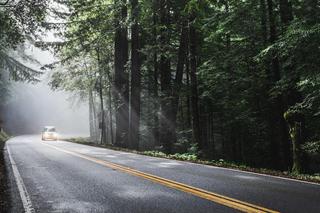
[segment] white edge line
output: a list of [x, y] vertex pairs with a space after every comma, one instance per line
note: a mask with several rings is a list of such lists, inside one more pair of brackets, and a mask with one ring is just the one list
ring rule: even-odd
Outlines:
[[259, 176], [261, 176], [273, 178], [278, 179], [295, 182], [300, 183], [308, 184], [313, 185], [320, 186], [320, 183], [311, 182], [297, 179], [292, 178], [288, 178], [279, 176], [266, 174], [255, 172], [246, 171], [242, 170], [229, 168], [216, 166], [212, 165], [203, 164], [185, 161], [178, 160], [151, 156], [128, 152], [116, 150], [108, 149], [109, 148], [97, 147], [83, 144], [79, 144], [67, 141], [61, 140], [60, 142], [72, 143], [73, 144], [87, 146], [94, 147], [96, 148], [106, 150], [104, 149], [110, 150], [116, 152], [124, 153], [128, 153], [134, 155], [142, 156], [164, 160], [176, 161], [176, 162], [189, 164], [194, 165], [198, 165], [210, 168], [214, 168], [222, 170], [226, 170], [243, 173]]
[[234, 169], [230, 168], [218, 167], [219, 166], [204, 165], [206, 166], [215, 168], [223, 170], [228, 170], [238, 172], [245, 173], [253, 175], [260, 176], [268, 177], [278, 179], [289, 181], [301, 183], [307, 184], [320, 186], [320, 184], [319, 183], [306, 181], [292, 178], [288, 178], [274, 175], [270, 175], [261, 173], [247, 171]]
[[25, 212], [26, 213], [35, 213], [35, 209], [33, 208], [31, 200], [26, 188], [26, 187], [20, 174], [17, 167], [15, 162], [12, 157], [9, 146], [8, 145], [6, 146], [10, 161], [15, 179], [19, 192], [23, 205]]

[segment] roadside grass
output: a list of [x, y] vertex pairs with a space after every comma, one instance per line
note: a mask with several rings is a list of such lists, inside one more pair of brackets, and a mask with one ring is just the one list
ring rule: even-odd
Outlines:
[[2, 144], [6, 143], [5, 142], [9, 137], [4, 131], [0, 131], [0, 143]]
[[10, 137], [5, 133], [6, 132], [0, 131], [0, 212], [6, 212], [10, 207], [10, 203], [9, 201], [10, 195], [8, 187], [6, 168], [5, 162], [4, 159], [4, 148], [6, 140]]
[[262, 168], [255, 168], [242, 164], [226, 161], [224, 159], [214, 160], [207, 160], [199, 159], [196, 154], [187, 153], [179, 154], [180, 153], [172, 154], [166, 154], [162, 152], [158, 151], [139, 151], [122, 148], [107, 144], [98, 144], [91, 142], [89, 138], [84, 138], [78, 137], [80, 138], [70, 138], [62, 139], [65, 141], [97, 147], [112, 149], [112, 150], [133, 153], [148, 156], [183, 161], [199, 164], [219, 167], [233, 169], [255, 173], [281, 177], [299, 180], [305, 181], [309, 182], [320, 183], [320, 175], [319, 173], [311, 175], [309, 174], [297, 174], [286, 171], [280, 171]]

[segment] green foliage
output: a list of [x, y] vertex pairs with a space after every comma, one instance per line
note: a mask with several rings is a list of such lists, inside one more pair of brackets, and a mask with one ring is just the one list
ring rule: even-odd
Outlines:
[[[267, 14], [268, 6], [265, 1], [264, 8], [261, 2], [247, 1], [222, 1], [218, 3], [211, 3], [202, 20], [203, 43], [202, 48], [201, 64], [199, 74], [202, 103], [207, 108], [207, 112], [214, 111], [220, 118], [225, 147], [238, 149], [235, 144], [243, 144], [239, 149], [240, 154], [227, 153], [227, 159], [246, 162], [253, 166], [258, 162], [271, 162], [273, 158], [272, 143], [282, 133], [278, 132], [280, 127], [275, 127], [276, 122], [271, 121], [277, 102], [282, 101], [286, 118], [299, 116], [301, 121], [304, 116], [309, 133], [307, 137], [317, 136], [319, 131], [315, 129], [319, 124], [316, 117], [319, 110], [319, 76], [320, 55], [318, 42], [320, 37], [318, 12], [314, 11], [312, 15], [307, 10], [318, 7], [319, 5], [311, 7], [306, 5], [316, 1], [305, 2], [301, 5], [293, 2], [293, 12], [294, 20], [285, 27], [281, 25], [279, 17], [275, 12], [275, 23], [278, 36], [272, 43], [270, 39], [270, 19]], [[279, 62], [279, 79], [272, 73], [273, 69], [272, 64], [275, 57]], [[299, 98], [292, 95], [299, 93]], [[241, 138], [245, 138], [244, 145]], [[273, 130], [274, 126], [277, 130]]]
[[[3, 143], [9, 139], [9, 137], [4, 131], [0, 131], [0, 143]], [[0, 145], [1, 147], [2, 145], [3, 144]]]
[[144, 154], [150, 156], [155, 157], [159, 157], [166, 158], [167, 156], [165, 153], [157, 151], [147, 151], [143, 152]]
[[[141, 98], [140, 145], [142, 150], [148, 150], [154, 147], [165, 147], [159, 142], [159, 120], [164, 119], [159, 112], [160, 99], [166, 103], [170, 112], [173, 107], [172, 101], [176, 89], [180, 88], [178, 96], [179, 100], [177, 115], [171, 115], [176, 119], [169, 124], [176, 129], [172, 146], [176, 154], [170, 157], [177, 159], [188, 159], [195, 160], [198, 155], [204, 156], [218, 165], [230, 165], [240, 168], [242, 164], [258, 167], [274, 168], [286, 170], [291, 166], [292, 148], [288, 142], [288, 126], [298, 120], [303, 125], [304, 137], [307, 141], [318, 141], [320, 137], [319, 129], [320, 123], [318, 117], [320, 113], [320, 78], [319, 74], [320, 60], [319, 44], [320, 32], [318, 2], [313, 0], [309, 1], [292, 1], [292, 9], [284, 12], [294, 18], [284, 23], [281, 17], [283, 13], [279, 9], [279, 2], [274, 1], [274, 8], [269, 8], [266, 1], [231, 0], [227, 1], [199, 1], [195, 0], [171, 1], [169, 8], [162, 8], [158, 1], [139, 1], [141, 12], [139, 17], [132, 17], [135, 13], [131, 12], [130, 4], [124, 5], [122, 1], [85, 0], [62, 2], [71, 11], [56, 13], [66, 21], [63, 23], [65, 42], [56, 49], [62, 66], [54, 71], [51, 83], [52, 88], [66, 90], [85, 96], [89, 90], [95, 91], [103, 86], [103, 97], [114, 88], [114, 46], [117, 29], [122, 28], [131, 29], [133, 18], [138, 20], [141, 39], [141, 75], [142, 81]], [[179, 59], [179, 50], [182, 28], [192, 26], [197, 32], [196, 44], [197, 60], [197, 79], [199, 98], [200, 127], [204, 145], [202, 149], [191, 143], [192, 133], [192, 118], [191, 101], [193, 93], [190, 77], [190, 58], [185, 62], [181, 85], [176, 84], [176, 72]], [[165, 58], [169, 59], [169, 77], [166, 81], [169, 92], [164, 89], [160, 70], [161, 61]], [[169, 23], [164, 24], [159, 15], [163, 9], [168, 9]], [[120, 10], [127, 5], [128, 17], [120, 18]], [[132, 62], [128, 60], [124, 75], [129, 76]], [[108, 98], [115, 107], [119, 104], [114, 98]], [[151, 155], [164, 156], [161, 152], [147, 152]], [[130, 29], [128, 46], [132, 44]], [[166, 35], [165, 44], [161, 35]], [[190, 50], [185, 50], [190, 57]], [[226, 160], [219, 161], [220, 157]]]
[[316, 155], [314, 154], [320, 155], [320, 141], [311, 141], [313, 142], [308, 142], [304, 144], [302, 148], [303, 148], [304, 151], [310, 154]]
[[[37, 82], [41, 72], [33, 69], [23, 64], [21, 61], [26, 60], [35, 62], [35, 61], [25, 54], [22, 47], [26, 41], [31, 41], [37, 38], [39, 34], [38, 30], [45, 18], [48, 1], [46, 0], [42, 0], [28, 1], [22, 0], [20, 1], [9, 1], [4, 5], [0, 5], [0, 78], [0, 92], [1, 104], [3, 104], [5, 99], [8, 95], [8, 80], [32, 82]], [[16, 50], [20, 54], [14, 52]]]
[[17, 81], [32, 82], [37, 82], [39, 81], [37, 77], [38, 77], [43, 73], [26, 66], [22, 63], [11, 56], [8, 55], [3, 52], [0, 51], [0, 67], [3, 67], [2, 71], [7, 71], [9, 74], [10, 80]]
[[156, 151], [146, 151], [142, 153], [149, 156], [156, 157], [167, 158], [172, 159], [186, 161], [196, 161], [198, 159], [197, 155], [189, 153], [178, 154], [180, 153], [172, 154], [168, 155], [162, 152]]
[[181, 154], [175, 153], [177, 154], [171, 155], [170, 154], [169, 158], [178, 160], [189, 161], [196, 161], [198, 159], [197, 155], [188, 153]]

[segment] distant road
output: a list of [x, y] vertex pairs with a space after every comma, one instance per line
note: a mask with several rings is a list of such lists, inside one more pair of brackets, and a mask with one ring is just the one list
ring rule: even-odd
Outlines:
[[16, 137], [7, 142], [7, 155], [10, 159], [13, 177], [16, 181], [23, 208], [27, 212], [97, 212], [142, 213], [157, 212], [161, 213], [174, 212], [188, 213], [215, 212], [275, 212], [320, 213], [320, 185], [301, 182], [227, 169], [144, 156], [60, 141], [41, 141], [39, 136], [28, 135]]

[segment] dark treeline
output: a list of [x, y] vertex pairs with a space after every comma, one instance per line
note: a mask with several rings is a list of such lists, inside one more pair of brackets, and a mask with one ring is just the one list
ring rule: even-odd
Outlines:
[[320, 149], [319, 121], [319, 81], [320, 51], [319, 45], [320, 31], [320, 3], [316, 0], [182, 0], [178, 1], [168, 0], [79, 0], [75, 1], [57, 1], [49, 11], [54, 21], [43, 23], [43, 27], [56, 30], [64, 39], [59, 42], [38, 44], [44, 47], [54, 48], [56, 55], [61, 59], [60, 63], [46, 66], [54, 69], [51, 82], [52, 88], [71, 91], [88, 100], [90, 108], [90, 127], [91, 137], [95, 142], [140, 150], [156, 150], [168, 153], [192, 153], [203, 159], [221, 159], [257, 167], [264, 167], [295, 172], [316, 172]]

